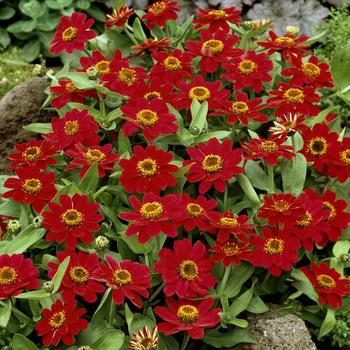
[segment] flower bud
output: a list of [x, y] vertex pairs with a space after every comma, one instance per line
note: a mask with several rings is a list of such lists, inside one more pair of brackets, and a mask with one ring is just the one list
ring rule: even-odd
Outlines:
[[38, 216], [34, 218], [32, 222], [33, 226], [36, 228], [40, 228], [42, 224], [43, 218], [42, 216]]
[[95, 248], [98, 250], [102, 251], [108, 247], [109, 245], [109, 239], [107, 237], [103, 236], [98, 236], [95, 240]]
[[341, 262], [345, 263], [349, 261], [350, 259], [350, 254], [342, 254], [339, 259]]
[[297, 35], [298, 34], [300, 30], [299, 26], [288, 25], [287, 27], [286, 25], [285, 31], [286, 29], [286, 33], [293, 34], [293, 35]]
[[22, 225], [20, 224], [19, 220], [15, 219], [10, 219], [7, 225], [7, 227], [8, 231], [12, 233], [16, 233], [20, 231], [22, 229]]
[[90, 346], [86, 345], [82, 345], [84, 346], [81, 346], [77, 349], [80, 350], [93, 350]]
[[35, 64], [35, 65], [32, 72], [33, 75], [42, 76], [44, 76], [46, 71], [45, 67], [39, 64]]
[[94, 66], [91, 67], [86, 70], [86, 71], [88, 78], [88, 79], [92, 80], [96, 80], [99, 76], [99, 72], [96, 70]]
[[54, 289], [54, 285], [52, 281], [46, 281], [42, 286], [42, 288], [45, 292], [50, 293], [52, 293]]

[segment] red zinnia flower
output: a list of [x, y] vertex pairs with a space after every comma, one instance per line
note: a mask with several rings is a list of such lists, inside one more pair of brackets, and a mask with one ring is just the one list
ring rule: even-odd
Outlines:
[[219, 313], [223, 311], [219, 308], [210, 310], [214, 304], [214, 298], [209, 298], [199, 301], [183, 299], [176, 301], [168, 297], [166, 300], [168, 307], [159, 306], [155, 307], [155, 313], [165, 321], [157, 324], [158, 330], [166, 335], [170, 335], [178, 332], [185, 331], [194, 339], [202, 339], [204, 336], [204, 329], [215, 327], [220, 321]]
[[219, 109], [227, 99], [230, 94], [230, 91], [222, 88], [221, 82], [219, 80], [212, 82], [206, 82], [203, 77], [199, 75], [195, 75], [191, 83], [187, 83], [183, 81], [177, 81], [177, 87], [183, 92], [179, 93], [176, 93], [177, 99], [175, 106], [178, 109], [190, 109], [193, 100], [196, 99], [201, 103], [205, 101], [208, 101], [209, 110]]
[[250, 87], [256, 92], [261, 92], [263, 88], [262, 82], [270, 82], [272, 78], [268, 73], [272, 70], [273, 64], [271, 60], [267, 59], [267, 55], [263, 53], [257, 54], [253, 49], [244, 53], [240, 57], [227, 61], [223, 64], [223, 68], [229, 72], [220, 75], [221, 79], [223, 77], [230, 81], [234, 81], [234, 87], [237, 91], [245, 87]]
[[178, 16], [176, 12], [180, 11], [180, 8], [176, 7], [178, 3], [174, 1], [164, 0], [160, 0], [162, 1], [157, 1], [150, 6], [146, 7], [147, 13], [142, 16], [142, 20], [146, 20], [146, 25], [148, 29], [152, 29], [156, 24], [160, 27], [164, 26], [168, 20], [176, 20]]
[[151, 287], [150, 280], [151, 282], [151, 275], [148, 267], [139, 263], [128, 260], [120, 261], [114, 260], [111, 256], [106, 254], [105, 256], [105, 260], [107, 264], [99, 263], [99, 271], [96, 271], [94, 276], [97, 280], [105, 282], [107, 286], [113, 288], [112, 297], [114, 302], [119, 305], [124, 303], [126, 298], [139, 308], [142, 308], [142, 302], [140, 295], [145, 298], [148, 298], [149, 294], [147, 289]]
[[248, 125], [249, 118], [255, 121], [266, 122], [268, 119], [268, 117], [258, 112], [266, 106], [260, 104], [262, 103], [263, 99], [261, 98], [256, 98], [249, 100], [248, 96], [244, 93], [238, 91], [235, 101], [228, 101], [224, 103], [224, 109], [222, 109], [217, 112], [212, 113], [212, 115], [228, 115], [226, 122], [229, 124], [234, 124], [240, 122], [244, 125]]
[[312, 51], [308, 50], [309, 45], [305, 43], [308, 38], [305, 34], [298, 37], [291, 33], [288, 33], [283, 36], [278, 37], [276, 33], [269, 31], [270, 38], [262, 42], [258, 42], [258, 46], [259, 45], [269, 50], [267, 53], [269, 56], [275, 52], [280, 52], [282, 57], [285, 59], [291, 58], [289, 57], [294, 56], [302, 57], [305, 53], [309, 53]]
[[170, 237], [174, 237], [178, 234], [177, 229], [181, 224], [179, 221], [183, 219], [184, 213], [179, 196], [171, 194], [161, 197], [153, 193], [149, 193], [143, 196], [143, 203], [135, 196], [131, 196], [129, 199], [131, 205], [135, 211], [122, 213], [118, 216], [121, 218], [132, 222], [126, 230], [126, 235], [130, 236], [138, 234], [138, 239], [140, 243], [146, 243], [151, 237], [156, 236], [161, 232]]
[[29, 142], [15, 145], [14, 148], [17, 152], [9, 155], [8, 158], [12, 161], [8, 167], [9, 170], [15, 169], [19, 166], [34, 166], [41, 170], [45, 170], [48, 166], [56, 163], [56, 160], [52, 156], [57, 155], [57, 150], [55, 146], [46, 142], [33, 139], [32, 138]]
[[99, 222], [103, 220], [103, 216], [98, 214], [99, 204], [95, 202], [89, 202], [87, 195], [74, 194], [72, 198], [65, 194], [60, 196], [60, 204], [55, 203], [53, 202], [49, 203], [49, 210], [42, 213], [44, 219], [42, 225], [49, 230], [46, 236], [46, 241], [55, 241], [59, 243], [65, 242], [68, 250], [73, 250], [77, 244], [77, 239], [85, 243], [91, 243], [93, 240], [92, 233], [96, 232], [100, 229]]
[[80, 111], [74, 108], [72, 111], [68, 112], [61, 118], [54, 117], [52, 120], [52, 126], [53, 132], [43, 136], [46, 140], [56, 145], [61, 150], [65, 150], [72, 147], [75, 144], [80, 143], [87, 146], [91, 146], [99, 143], [100, 138], [97, 134], [99, 127], [91, 115], [89, 115], [88, 110], [84, 110]]
[[239, 265], [242, 260], [250, 261], [251, 252], [251, 248], [246, 244], [239, 243], [235, 238], [232, 239], [225, 242], [216, 241], [215, 246], [210, 248], [209, 251], [215, 253], [210, 257], [212, 261], [222, 261], [225, 267], [228, 267], [232, 263]]
[[230, 32], [231, 30], [227, 22], [238, 24], [240, 20], [240, 11], [233, 7], [229, 7], [221, 10], [208, 9], [208, 10], [200, 8], [197, 13], [193, 21], [195, 25], [195, 30], [209, 24], [209, 30], [215, 31], [220, 28], [226, 31], [226, 32]]
[[337, 308], [342, 306], [342, 297], [343, 297], [350, 293], [350, 288], [348, 287], [350, 284], [350, 280], [341, 278], [341, 275], [333, 268], [329, 267], [326, 263], [322, 263], [317, 265], [311, 261], [310, 268], [302, 267], [301, 270], [308, 278], [311, 282], [315, 289], [319, 295], [319, 300], [320, 304], [328, 304], [332, 308]]
[[203, 298], [208, 292], [208, 289], [214, 287], [216, 280], [211, 273], [213, 269], [213, 264], [209, 258], [208, 253], [204, 244], [198, 241], [192, 246], [191, 240], [185, 239], [174, 241], [174, 251], [167, 248], [161, 249], [159, 253], [160, 260], [154, 265], [154, 270], [162, 275], [162, 280], [165, 282], [164, 293], [167, 297], [177, 294], [179, 298], [194, 298], [198, 295]]
[[85, 319], [79, 318], [86, 313], [86, 309], [83, 308], [79, 309], [76, 308], [76, 302], [72, 301], [64, 305], [61, 300], [57, 300], [54, 304], [52, 304], [50, 309], [44, 309], [42, 313], [43, 315], [42, 319], [34, 326], [39, 336], [43, 336], [42, 342], [44, 346], [49, 346], [50, 344], [57, 346], [61, 340], [62, 340], [65, 345], [73, 345], [74, 341], [73, 337], [80, 333], [81, 330], [88, 328], [88, 323]]
[[11, 255], [5, 254], [0, 254], [0, 300], [6, 299], [17, 295], [21, 293], [24, 289], [37, 289], [40, 284], [39, 278], [38, 280], [39, 270], [35, 267], [33, 267], [33, 262], [30, 258], [25, 258], [23, 254], [15, 254]]
[[91, 277], [97, 269], [99, 258], [97, 254], [88, 254], [81, 252], [76, 253], [74, 252], [66, 253], [68, 252], [57, 252], [58, 263], [50, 262], [48, 264], [48, 277], [52, 278], [56, 273], [60, 263], [68, 256], [70, 256], [69, 264], [61, 284], [60, 289], [64, 303], [65, 302], [73, 301], [77, 295], [82, 297], [87, 302], [92, 303], [96, 301], [97, 299], [96, 293], [104, 293], [105, 287], [94, 280]]
[[84, 50], [84, 44], [88, 41], [96, 37], [96, 33], [90, 30], [90, 28], [94, 23], [94, 19], [87, 19], [87, 16], [83, 13], [79, 13], [75, 12], [69, 17], [65, 16], [61, 17], [61, 18], [54, 36], [51, 43], [50, 52], [55, 54], [59, 54], [65, 51], [68, 53], [71, 53], [75, 50], [80, 51]]
[[300, 114], [296, 114], [288, 113], [290, 114], [278, 116], [274, 122], [274, 126], [269, 128], [269, 132], [271, 132], [273, 136], [286, 138], [288, 136], [292, 136], [295, 132], [300, 130], [303, 122], [305, 120], [305, 116]]
[[280, 137], [278, 138], [272, 135], [268, 139], [264, 139], [260, 137], [252, 139], [250, 143], [246, 142], [242, 142], [242, 147], [246, 153], [246, 159], [265, 159], [268, 164], [275, 166], [278, 164], [278, 157], [282, 157], [289, 160], [295, 157], [294, 150], [293, 146], [282, 145], [287, 139]]
[[138, 56], [142, 55], [147, 49], [150, 52], [156, 52], [161, 50], [161, 49], [165, 50], [169, 48], [170, 46], [170, 39], [168, 38], [164, 38], [157, 40], [159, 39], [148, 38], [145, 42], [141, 43], [142, 44], [132, 46], [134, 56]]
[[123, 28], [129, 17], [134, 14], [134, 10], [130, 9], [126, 6], [122, 6], [114, 10], [113, 8], [113, 14], [107, 14], [107, 19], [104, 24], [105, 30], [109, 30], [110, 29], [114, 26], [121, 28]]
[[130, 102], [121, 108], [122, 112], [127, 116], [123, 118], [127, 120], [123, 127], [123, 132], [126, 136], [130, 136], [140, 128], [146, 140], [151, 141], [160, 135], [169, 134], [173, 134], [177, 132], [178, 128], [177, 124], [175, 124], [176, 120], [175, 116], [169, 113], [167, 106], [162, 100], [154, 99], [148, 101], [143, 98], [139, 98], [134, 102]]
[[276, 108], [275, 116], [279, 116], [291, 113], [293, 114], [298, 113], [304, 114], [310, 116], [316, 116], [319, 112], [319, 108], [312, 104], [320, 101], [320, 96], [315, 93], [315, 89], [310, 86], [303, 87], [298, 85], [294, 85], [283, 83], [279, 83], [278, 85], [280, 89], [278, 90], [272, 90], [268, 93], [276, 97], [268, 98], [266, 103], [269, 108]]
[[219, 64], [223, 63], [233, 57], [236, 57], [242, 54], [242, 50], [237, 48], [233, 48], [233, 46], [238, 40], [238, 36], [227, 34], [226, 30], [218, 29], [215, 33], [208, 29], [201, 31], [201, 41], [196, 41], [190, 40], [186, 41], [186, 47], [191, 54], [195, 57], [201, 57], [200, 66], [202, 73], [204, 76], [208, 73], [212, 73], [217, 71]]
[[194, 68], [190, 64], [192, 60], [192, 56], [188, 53], [183, 51], [176, 49], [170, 53], [164, 52], [153, 52], [152, 57], [156, 62], [150, 72], [151, 78], [157, 77], [164, 81], [173, 82], [184, 79], [184, 78], [188, 79], [192, 77], [191, 70]]
[[244, 172], [243, 168], [238, 165], [242, 160], [242, 149], [232, 149], [233, 144], [231, 140], [226, 140], [221, 144], [216, 138], [212, 138], [206, 143], [202, 142], [198, 144], [198, 148], [190, 147], [187, 151], [191, 158], [191, 160], [184, 160], [184, 166], [191, 164], [187, 177], [187, 181], [191, 183], [200, 182], [199, 189], [200, 194], [207, 192], [213, 185], [217, 191], [224, 192], [226, 186], [226, 182], [231, 179], [234, 175], [241, 174]]
[[312, 86], [315, 88], [333, 87], [332, 77], [329, 71], [329, 65], [325, 63], [318, 63], [318, 58], [315, 56], [311, 56], [305, 64], [303, 62], [301, 57], [291, 56], [289, 62], [293, 67], [282, 70], [281, 75], [284, 76], [293, 76], [291, 80], [290, 79], [290, 84], [300, 85], [301, 86], [305, 84]]
[[264, 226], [261, 231], [261, 236], [256, 235], [252, 237], [251, 244], [257, 249], [252, 251], [251, 258], [250, 260], [253, 266], [262, 266], [270, 271], [273, 276], [280, 276], [282, 270], [287, 271], [291, 270], [292, 264], [298, 262], [297, 252], [300, 247], [300, 243], [298, 238], [294, 237], [287, 231], [281, 231], [277, 229], [273, 229], [267, 226]]
[[208, 232], [213, 231], [213, 229], [209, 222], [208, 215], [213, 212], [212, 210], [217, 206], [217, 202], [213, 199], [207, 200], [202, 194], [195, 199], [191, 198], [185, 191], [182, 195], [182, 202], [185, 208], [186, 216], [181, 224], [182, 224], [186, 231], [191, 231], [196, 227], [200, 230], [204, 232]]
[[98, 167], [99, 177], [103, 177], [105, 175], [105, 171], [112, 171], [114, 168], [116, 162], [120, 156], [114, 153], [110, 153], [112, 149], [112, 144], [107, 144], [103, 146], [97, 146], [86, 147], [81, 144], [76, 144], [74, 149], [68, 150], [64, 153], [73, 159], [69, 164], [64, 170], [66, 171], [74, 169], [78, 167], [82, 167], [80, 171], [80, 177], [83, 178], [85, 174], [91, 166], [92, 164], [97, 163]]
[[303, 148], [300, 152], [304, 155], [308, 162], [314, 162], [314, 167], [321, 173], [325, 167], [328, 167], [330, 158], [335, 158], [336, 154], [339, 154], [340, 150], [340, 143], [338, 140], [339, 135], [335, 132], [331, 132], [327, 124], [323, 123], [316, 123], [311, 130], [308, 126], [303, 126], [301, 129], [301, 133], [304, 141]]
[[47, 173], [42, 173], [37, 167], [22, 167], [16, 169], [16, 174], [18, 178], [9, 178], [4, 182], [4, 187], [12, 189], [3, 194], [3, 198], [11, 198], [15, 201], [20, 203], [31, 204], [34, 210], [39, 214], [44, 207], [55, 195], [57, 191], [55, 187], [55, 173], [51, 172]]
[[101, 76], [106, 74], [110, 72], [109, 63], [110, 65], [110, 60], [101, 53], [98, 51], [93, 51], [91, 57], [84, 56], [80, 58], [80, 63], [83, 68], [83, 71], [87, 71], [92, 68]]
[[137, 193], [153, 192], [157, 194], [161, 191], [168, 187], [174, 187], [176, 184], [176, 177], [170, 173], [176, 172], [178, 167], [169, 163], [174, 159], [172, 153], [158, 149], [153, 145], [148, 145], [145, 149], [140, 146], [136, 146], [133, 148], [134, 154], [130, 159], [123, 159], [119, 161], [119, 164], [123, 170], [120, 179], [120, 183], [127, 192], [139, 192]]
[[264, 196], [263, 201], [263, 205], [259, 208], [259, 212], [257, 215], [258, 218], [266, 219], [269, 225], [282, 225], [289, 226], [294, 225], [297, 219], [303, 214], [304, 210], [298, 198], [290, 193], [285, 193], [283, 194], [273, 194], [270, 196]]
[[251, 236], [249, 235], [256, 234], [251, 229], [257, 225], [253, 224], [248, 224], [249, 217], [246, 215], [239, 215], [235, 217], [233, 213], [228, 211], [223, 212], [225, 213], [213, 212], [208, 215], [211, 225], [219, 229], [217, 233], [217, 238], [219, 242], [224, 242], [230, 239], [230, 234], [233, 234], [237, 238], [242, 241], [247, 241], [246, 235]]

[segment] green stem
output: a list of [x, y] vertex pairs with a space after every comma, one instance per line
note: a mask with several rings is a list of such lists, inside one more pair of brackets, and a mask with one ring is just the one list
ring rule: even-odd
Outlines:
[[102, 118], [101, 118], [103, 122], [106, 122], [106, 111], [105, 102], [103, 96], [99, 91], [98, 93], [100, 110]]
[[149, 305], [157, 296], [163, 289], [163, 288], [165, 285], [165, 283], [163, 282], [152, 295], [149, 299], [148, 301]]
[[190, 338], [188, 333], [186, 333], [188, 332], [184, 333], [184, 335], [182, 343], [180, 350], [185, 350], [189, 341]]
[[225, 269], [225, 272], [220, 285], [218, 289], [218, 298], [220, 299], [222, 295], [224, 290], [230, 273], [232, 263]]
[[149, 254], [147, 253], [144, 254], [145, 258], [145, 263], [147, 267], [151, 266], [149, 264]]
[[111, 301], [109, 313], [109, 317], [108, 322], [109, 326], [113, 327], [115, 313], [116, 311], [116, 304], [114, 302], [112, 297], [111, 296]]
[[124, 31], [125, 33], [132, 42], [136, 45], [138, 45], [138, 43], [135, 38], [133, 34], [126, 28], [128, 27], [124, 27]]
[[274, 167], [269, 164], [267, 164], [268, 176], [268, 194], [270, 194], [274, 193], [275, 186], [274, 179]]
[[228, 187], [227, 185], [224, 192], [224, 195], [223, 204], [225, 212], [227, 210], [227, 206], [228, 192]]

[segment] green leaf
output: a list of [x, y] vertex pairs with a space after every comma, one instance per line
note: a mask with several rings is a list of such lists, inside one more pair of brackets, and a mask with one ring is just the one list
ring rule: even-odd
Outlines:
[[85, 174], [83, 178], [79, 184], [78, 187], [83, 193], [95, 192], [98, 185], [99, 180], [98, 169], [98, 165], [97, 163], [93, 163]]
[[350, 71], [348, 65], [348, 57], [350, 57], [350, 44], [332, 55], [332, 58], [330, 62], [330, 69], [332, 74], [333, 80], [338, 91], [341, 92], [346, 91], [350, 85]]
[[7, 299], [0, 302], [0, 327], [7, 327], [9, 320], [10, 320], [12, 307], [11, 300], [9, 299]]
[[92, 349], [97, 350], [119, 350], [122, 346], [123, 345], [125, 336], [123, 332], [119, 330], [110, 330], [105, 333], [96, 341], [91, 345]]
[[249, 343], [253, 344], [257, 342], [256, 341], [247, 329], [236, 328], [232, 331], [225, 333], [220, 332], [217, 330], [210, 330], [206, 331], [205, 336], [203, 339], [203, 342], [212, 346], [220, 349], [225, 348], [229, 348], [241, 343]]
[[51, 123], [33, 123], [23, 126], [23, 130], [24, 129], [27, 131], [29, 131], [43, 134], [47, 134], [52, 132], [52, 127]]
[[335, 311], [332, 309], [328, 307], [327, 313], [325, 318], [323, 322], [319, 331], [318, 338], [319, 339], [320, 339], [329, 333], [334, 327], [336, 322], [335, 315]]
[[249, 180], [248, 177], [243, 174], [238, 174], [237, 177], [238, 182], [248, 199], [254, 203], [255, 205], [260, 206], [261, 202], [257, 194]]
[[35, 21], [37, 20], [21, 20], [12, 24], [7, 27], [7, 31], [8, 31], [15, 34], [20, 33], [28, 33], [32, 32], [35, 28], [37, 22]]
[[249, 304], [246, 309], [248, 311], [252, 313], [264, 313], [268, 311], [269, 309], [268, 307], [259, 296], [253, 296]]
[[0, 204], [0, 215], [15, 217], [19, 217], [21, 210], [20, 203], [15, 202], [11, 200], [7, 200]]
[[295, 195], [299, 195], [303, 191], [306, 177], [307, 169], [307, 162], [305, 157], [301, 153], [297, 153], [293, 159], [289, 160], [284, 159], [280, 161], [281, 167], [281, 172], [283, 184], [283, 188], [285, 192], [289, 192]]
[[40, 52], [40, 42], [37, 40], [33, 41], [31, 41], [25, 45], [23, 47], [21, 51], [21, 56], [25, 61], [30, 62], [37, 58], [39, 56]]
[[316, 302], [318, 302], [319, 298], [317, 293], [313, 287], [311, 282], [310, 281], [307, 277], [301, 270], [293, 268], [291, 273], [291, 277], [295, 279], [296, 281], [292, 283], [293, 286], [299, 291], [300, 291], [306, 295], [312, 300]]
[[142, 27], [142, 25], [140, 20], [138, 17], [134, 20], [133, 25], [133, 26], [135, 38], [142, 42], [146, 41], [147, 40], [147, 36], [146, 36]]
[[201, 105], [195, 98], [192, 102], [191, 107], [192, 120], [190, 124], [190, 130], [196, 130], [196, 133], [201, 134], [202, 130], [207, 128], [207, 121], [208, 105], [208, 101], [204, 101]]
[[247, 308], [251, 300], [253, 295], [254, 285], [256, 283], [253, 283], [252, 287], [247, 290], [236, 299], [234, 300], [229, 309], [230, 317], [235, 317], [237, 316]]
[[86, 110], [90, 113], [89, 114], [93, 116], [96, 121], [99, 121], [101, 118], [101, 112], [98, 110], [90, 106], [84, 104], [72, 102], [70, 102], [68, 103], [69, 107], [78, 109], [79, 111]]
[[319, 39], [321, 39], [327, 34], [327, 30], [325, 30], [323, 31], [318, 33], [311, 37], [307, 40], [306, 40], [304, 44], [310, 46], [317, 42], [322, 41]]
[[58, 268], [55, 274], [52, 279], [52, 282], [54, 286], [53, 292], [51, 293], [56, 293], [60, 287], [62, 280], [66, 272], [70, 260], [70, 256], [67, 256], [61, 263]]
[[21, 0], [19, 3], [19, 8], [22, 13], [27, 16], [33, 18], [33, 19], [38, 18], [44, 15], [46, 8], [36, 0]]
[[179, 345], [175, 338], [172, 336], [165, 336], [164, 334], [160, 333], [158, 339], [159, 341], [158, 350], [177, 350], [179, 349]]
[[118, 153], [121, 154], [128, 153], [130, 156], [132, 153], [131, 145], [130, 143], [130, 139], [123, 134], [122, 130], [120, 130], [118, 134]]
[[103, 22], [106, 20], [106, 16], [104, 12], [99, 8], [95, 6], [92, 6], [85, 11], [89, 14], [88, 15], [92, 17], [98, 21]]
[[254, 187], [263, 190], [267, 190], [268, 186], [268, 176], [260, 166], [259, 163], [253, 160], [247, 160], [245, 166], [245, 174], [248, 178], [253, 186]]
[[33, 299], [40, 299], [50, 297], [50, 294], [46, 292], [43, 290], [37, 290], [33, 291], [22, 293], [16, 296], [15, 297], [15, 298], [20, 299], [32, 300]]
[[15, 334], [13, 338], [11, 343], [12, 347], [13, 350], [39, 350], [39, 348], [35, 345], [27, 338], [24, 335], [20, 334]]
[[108, 288], [104, 293], [104, 294], [91, 320], [91, 323], [94, 324], [102, 322], [105, 315], [104, 311], [104, 307], [106, 304], [106, 302], [111, 291], [111, 288]]
[[59, 78], [64, 78], [62, 77], [68, 78], [74, 82], [75, 86], [79, 89], [94, 89], [97, 87], [98, 83], [95, 81], [88, 78], [87, 74], [78, 72], [69, 72], [67, 73], [63, 73], [63, 75], [58, 77]]
[[226, 321], [226, 323], [232, 324], [238, 327], [243, 328], [247, 328], [249, 324], [247, 320], [243, 319], [238, 319], [240, 318], [233, 317]]
[[7, 20], [11, 18], [15, 15], [16, 12], [15, 9], [7, 6], [0, 8], [0, 20]]
[[334, 256], [338, 258], [342, 255], [348, 253], [350, 248], [350, 241], [346, 240], [342, 240], [335, 243], [332, 250]]
[[212, 138], [216, 138], [220, 140], [228, 137], [231, 133], [231, 131], [226, 131], [221, 130], [217, 131], [209, 132], [205, 134], [200, 134], [199, 136], [195, 137], [195, 141], [198, 142], [205, 142]]
[[1, 28], [0, 29], [0, 46], [4, 48], [8, 47], [10, 45], [11, 41], [10, 35], [7, 33], [5, 29]]

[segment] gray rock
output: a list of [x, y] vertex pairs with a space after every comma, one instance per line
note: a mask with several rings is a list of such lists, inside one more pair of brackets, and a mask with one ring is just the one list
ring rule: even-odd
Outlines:
[[273, 305], [269, 305], [270, 311], [263, 314], [249, 314], [248, 318], [249, 324], [249, 330], [256, 340], [258, 344], [242, 344], [234, 348], [234, 350], [318, 350], [312, 340], [304, 321], [295, 315], [291, 314], [287, 315], [281, 315], [277, 313], [278, 306]]
[[14, 144], [26, 142], [35, 135], [24, 130], [22, 126], [36, 122], [49, 122], [53, 114], [40, 108], [46, 97], [45, 90], [49, 84], [46, 78], [35, 77], [20, 84], [6, 94], [0, 101], [0, 172], [4, 172], [8, 164], [7, 155], [12, 152]]

